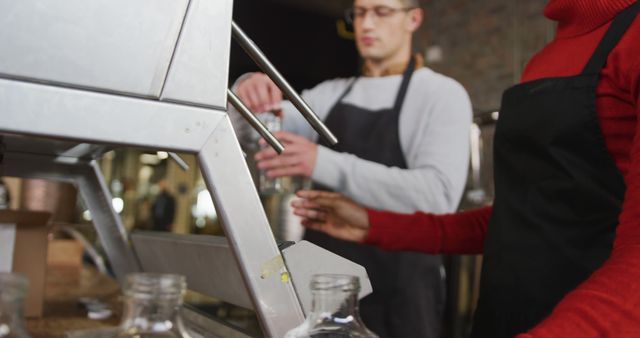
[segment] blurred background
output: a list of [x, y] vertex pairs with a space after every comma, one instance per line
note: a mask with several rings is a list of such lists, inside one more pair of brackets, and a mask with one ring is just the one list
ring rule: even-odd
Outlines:
[[[518, 82], [527, 60], [553, 37], [555, 26], [542, 16], [545, 0], [514, 1], [510, 0], [430, 0], [422, 2], [427, 14], [425, 23], [417, 35], [414, 44], [417, 52], [424, 54], [427, 66], [461, 82], [471, 96], [475, 114], [474, 126], [470, 133], [471, 165], [467, 190], [460, 205], [461, 210], [491, 204], [493, 193], [491, 152], [494, 123], [498, 118], [502, 90]], [[289, 82], [299, 91], [329, 78], [358, 75], [360, 64], [350, 29], [341, 16], [352, 0], [235, 0], [234, 19], [261, 48]], [[101, 165], [105, 178], [113, 196], [113, 205], [129, 231], [144, 230], [223, 235], [213, 202], [201, 177], [194, 155], [180, 154], [190, 168], [185, 171], [164, 152], [150, 152], [137, 149], [113, 149], [102, 158]], [[3, 177], [9, 207], [53, 212], [54, 223], [72, 227], [84, 234], [93, 245], [99, 246], [91, 225], [91, 217], [73, 186], [61, 183]], [[447, 257], [448, 297], [444, 338], [454, 338], [467, 336], [476, 297], [481, 257]], [[279, 192], [261, 196], [276, 238], [280, 240], [291, 239], [296, 225], [288, 207], [292, 194], [308, 183], [296, 178], [282, 180], [282, 188]], [[235, 323], [253, 335], [260, 336], [252, 311], [238, 308], [196, 295], [191, 295], [189, 301], [212, 313]], [[242, 74], [258, 70], [254, 64], [233, 41], [229, 85]], [[252, 154], [255, 149], [246, 147], [247, 159], [253, 171]]]

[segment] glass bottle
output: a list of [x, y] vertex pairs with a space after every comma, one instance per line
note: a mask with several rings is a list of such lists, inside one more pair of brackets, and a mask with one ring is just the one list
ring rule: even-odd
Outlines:
[[23, 276], [17, 274], [7, 273], [0, 273], [0, 338], [26, 338], [30, 337], [26, 330], [24, 318], [24, 301], [26, 297], [28, 288], [28, 280]]
[[193, 338], [185, 329], [180, 315], [180, 311], [186, 289], [186, 284], [184, 276], [169, 274], [135, 273], [127, 275], [124, 288], [125, 298], [125, 311], [116, 338]]
[[10, 206], [10, 194], [7, 186], [1, 178], [0, 181], [0, 209], [8, 209]]
[[[265, 196], [268, 195], [273, 195], [282, 192], [283, 188], [282, 177], [272, 178], [267, 177], [265, 170], [259, 170], [259, 178], [258, 189], [261, 195]], [[280, 115], [280, 111], [268, 111], [257, 114], [258, 119], [261, 121], [270, 132], [274, 133], [282, 130], [282, 121]], [[262, 150], [271, 146], [265, 143], [266, 144], [259, 144], [259, 149]]]
[[313, 297], [311, 312], [303, 324], [285, 334], [285, 338], [378, 338], [378, 336], [366, 328], [360, 317], [358, 303], [358, 295], [360, 288], [359, 278], [355, 276], [332, 274], [319, 274], [313, 276], [310, 284]]

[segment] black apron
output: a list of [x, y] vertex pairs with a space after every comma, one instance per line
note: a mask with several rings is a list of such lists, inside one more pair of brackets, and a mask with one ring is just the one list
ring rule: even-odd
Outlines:
[[472, 337], [485, 338], [507, 338], [529, 330], [544, 319], [564, 296], [584, 281], [607, 260], [611, 252], [625, 189], [623, 178], [607, 149], [601, 131], [596, 109], [596, 90], [600, 72], [606, 63], [609, 54], [624, 34], [638, 12], [638, 2], [617, 16], [582, 73], [578, 76], [542, 79], [514, 86], [505, 92], [494, 141], [495, 202], [484, 247], [484, 259], [478, 308], [475, 315]]
[[[444, 283], [441, 271], [441, 257], [415, 253], [385, 252], [376, 248], [342, 241], [312, 230], [306, 230], [305, 239], [365, 267], [371, 280], [374, 292], [362, 300], [360, 304], [361, 315], [367, 327], [383, 338], [439, 338], [444, 301]], [[412, 60], [406, 70], [393, 107], [376, 111], [369, 111], [341, 101], [350, 91], [357, 79], [345, 90], [327, 116], [325, 123], [340, 141], [336, 146], [330, 148], [336, 151], [353, 154], [363, 159], [383, 164], [390, 167], [407, 168], [400, 142], [399, 131], [399, 116], [411, 77], [415, 68], [415, 60]]]

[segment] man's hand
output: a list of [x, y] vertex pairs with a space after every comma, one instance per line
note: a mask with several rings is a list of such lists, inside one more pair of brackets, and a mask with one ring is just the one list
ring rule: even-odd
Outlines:
[[267, 148], [257, 153], [255, 157], [259, 169], [266, 170], [267, 177], [298, 176], [311, 177], [316, 164], [317, 154], [317, 145], [301, 136], [286, 132], [278, 132], [274, 135], [284, 144], [285, 150], [280, 156], [271, 148]]
[[253, 73], [239, 83], [236, 89], [236, 94], [252, 112], [257, 113], [275, 110], [279, 110], [283, 98], [282, 93], [273, 81], [264, 73]]
[[315, 191], [300, 191], [296, 194], [300, 199], [293, 201], [294, 214], [303, 218], [302, 224], [306, 227], [315, 230], [324, 232], [331, 236], [344, 240], [356, 242], [362, 242], [367, 236], [369, 228], [369, 221], [366, 209], [340, 194], [331, 192]]

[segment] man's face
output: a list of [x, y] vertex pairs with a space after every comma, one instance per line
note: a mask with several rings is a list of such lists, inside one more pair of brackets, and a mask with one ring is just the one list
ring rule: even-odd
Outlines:
[[375, 61], [382, 61], [391, 57], [403, 48], [406, 44], [410, 44], [412, 34], [415, 29], [405, 4], [399, 0], [355, 0], [353, 22], [356, 40], [356, 44], [361, 56], [365, 59], [369, 59]]

